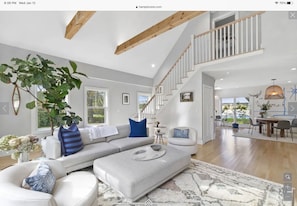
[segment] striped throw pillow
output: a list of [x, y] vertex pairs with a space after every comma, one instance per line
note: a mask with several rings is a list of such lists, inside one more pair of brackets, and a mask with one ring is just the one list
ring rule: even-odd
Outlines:
[[83, 149], [83, 143], [82, 141], [80, 132], [76, 124], [72, 124], [69, 128], [64, 128], [62, 125], [60, 128], [58, 134], [59, 139], [61, 143], [61, 147], [63, 155], [66, 156], [73, 154]]

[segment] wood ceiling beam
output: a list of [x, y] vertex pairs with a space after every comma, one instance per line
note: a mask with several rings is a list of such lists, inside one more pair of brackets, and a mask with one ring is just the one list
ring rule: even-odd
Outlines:
[[70, 39], [79, 31], [88, 20], [92, 17], [95, 12], [96, 11], [78, 11], [67, 26], [66, 28], [65, 37], [65, 38]]
[[115, 53], [117, 55], [122, 53], [136, 46], [169, 30], [191, 19], [204, 13], [206, 12], [204, 11], [179, 11], [151, 27], [144, 31], [133, 37], [127, 41], [117, 46]]

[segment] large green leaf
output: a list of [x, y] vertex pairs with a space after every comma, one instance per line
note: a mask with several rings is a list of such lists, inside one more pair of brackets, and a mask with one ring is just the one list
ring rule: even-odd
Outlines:
[[[25, 59], [16, 58], [12, 58], [13, 66], [2, 64], [0, 66], [0, 80], [5, 83], [12, 83], [11, 79], [31, 95], [36, 100], [27, 103], [26, 106], [28, 109], [32, 109], [38, 106], [39, 111], [43, 111], [43, 116], [48, 118], [47, 122], [50, 121], [52, 127], [62, 124], [81, 121], [81, 118], [74, 113], [70, 115], [66, 115], [66, 107], [68, 111], [71, 108], [69, 104], [64, 101], [66, 96], [73, 88], [80, 88], [82, 82], [77, 76], [83, 76], [87, 77], [85, 74], [77, 71], [77, 65], [74, 61], [69, 61], [71, 67], [56, 67], [53, 62], [38, 55], [35, 55], [38, 57], [33, 57], [29, 54]], [[30, 91], [33, 86], [42, 87], [42, 97], [39, 93], [37, 97]], [[64, 116], [68, 116], [63, 121]], [[37, 103], [35, 101], [38, 100]]]
[[32, 101], [26, 104], [26, 108], [31, 109], [35, 108], [36, 104], [35, 106], [35, 101]]
[[77, 64], [74, 62], [73, 61], [69, 61], [74, 73], [76, 73], [77, 69]]
[[0, 73], [2, 73], [6, 71], [7, 67], [7, 65], [3, 64], [1, 64], [0, 67]]

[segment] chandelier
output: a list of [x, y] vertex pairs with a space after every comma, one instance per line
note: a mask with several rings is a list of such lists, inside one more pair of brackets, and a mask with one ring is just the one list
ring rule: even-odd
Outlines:
[[266, 88], [265, 95], [265, 99], [284, 99], [284, 96], [282, 88], [279, 86], [274, 84], [274, 81], [277, 79], [272, 79], [273, 83], [272, 85]]

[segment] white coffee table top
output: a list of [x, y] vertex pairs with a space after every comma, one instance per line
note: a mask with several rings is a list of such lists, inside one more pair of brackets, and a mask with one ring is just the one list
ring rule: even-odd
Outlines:
[[144, 147], [136, 149], [135, 150], [132, 154], [132, 159], [142, 161], [152, 160], [158, 158], [162, 157], [166, 152], [166, 148], [165, 150], [162, 146], [162, 149], [158, 151], [154, 151], [150, 146], [145, 146], [147, 147]]

